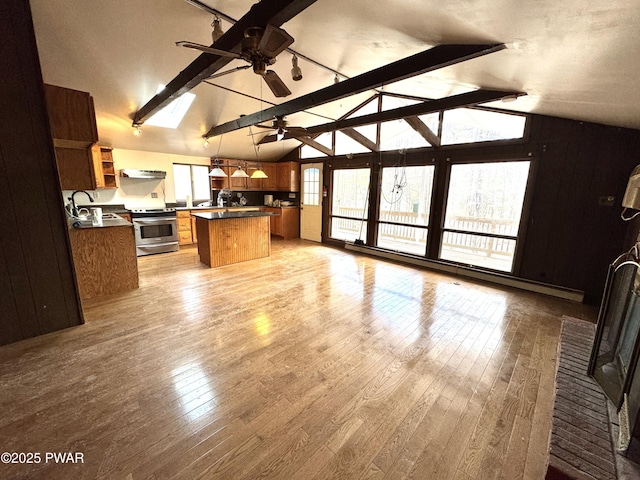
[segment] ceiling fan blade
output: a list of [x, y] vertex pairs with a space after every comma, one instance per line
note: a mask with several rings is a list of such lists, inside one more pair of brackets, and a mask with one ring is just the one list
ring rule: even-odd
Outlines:
[[283, 97], [287, 96], [291, 94], [291, 92], [274, 70], [267, 70], [263, 76], [265, 81], [272, 92], [276, 97]]
[[268, 58], [274, 58], [295, 41], [287, 32], [280, 28], [270, 24], [269, 23], [266, 27], [258, 46], [258, 51]]
[[287, 131], [291, 134], [297, 136], [308, 136], [310, 135], [305, 127], [287, 127]]
[[251, 68], [251, 65], [243, 65], [222, 72], [216, 73], [206, 78], [209, 80], [217, 78], [234, 72]]
[[254, 128], [261, 128], [265, 129], [274, 130], [276, 129], [272, 126], [262, 125], [257, 124], [259, 125], [253, 125]]
[[213, 54], [225, 57], [238, 58], [242, 58], [239, 54], [222, 50], [221, 50], [196, 43], [187, 41], [179, 41], [175, 42], [176, 46], [180, 46], [197, 50], [201, 51], [205, 53]]

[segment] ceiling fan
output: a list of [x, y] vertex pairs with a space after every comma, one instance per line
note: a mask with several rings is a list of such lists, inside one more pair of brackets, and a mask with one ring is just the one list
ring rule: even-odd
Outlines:
[[285, 117], [281, 115], [275, 117], [270, 126], [257, 124], [253, 127], [272, 130], [276, 131], [277, 140], [279, 141], [283, 139], [287, 133], [294, 137], [303, 136], [310, 136], [305, 127], [288, 126], [288, 122], [283, 118]]
[[[177, 41], [176, 45], [201, 51], [206, 53], [245, 60], [252, 65], [254, 73], [262, 76], [268, 86], [276, 97], [285, 97], [292, 93], [275, 71], [267, 69], [268, 65], [274, 64], [278, 55], [294, 42], [294, 38], [281, 28], [268, 24], [266, 28], [258, 27], [247, 28], [244, 33], [244, 37], [241, 42], [240, 53], [222, 50], [188, 41]], [[238, 69], [228, 71], [229, 74]]]

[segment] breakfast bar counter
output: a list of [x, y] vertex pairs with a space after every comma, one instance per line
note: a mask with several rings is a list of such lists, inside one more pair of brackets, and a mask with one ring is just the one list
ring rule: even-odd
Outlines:
[[201, 262], [211, 267], [216, 267], [270, 256], [271, 241], [270, 236], [270, 217], [275, 214], [261, 211], [245, 211], [237, 212], [229, 211], [227, 212], [214, 212], [192, 213], [192, 216], [196, 218], [196, 229], [198, 241], [198, 252]]

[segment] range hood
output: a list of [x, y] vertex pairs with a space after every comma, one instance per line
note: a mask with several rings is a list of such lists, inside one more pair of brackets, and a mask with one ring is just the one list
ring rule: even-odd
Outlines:
[[135, 178], [148, 179], [166, 179], [166, 171], [149, 170], [129, 169], [121, 169], [120, 172], [121, 177]]

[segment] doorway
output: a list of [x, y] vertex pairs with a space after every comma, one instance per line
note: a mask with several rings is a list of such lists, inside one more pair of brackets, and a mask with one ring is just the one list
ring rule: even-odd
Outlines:
[[310, 163], [301, 165], [301, 178], [302, 176], [301, 189], [300, 226], [300, 238], [317, 242], [321, 242], [322, 238], [322, 193], [323, 163]]

